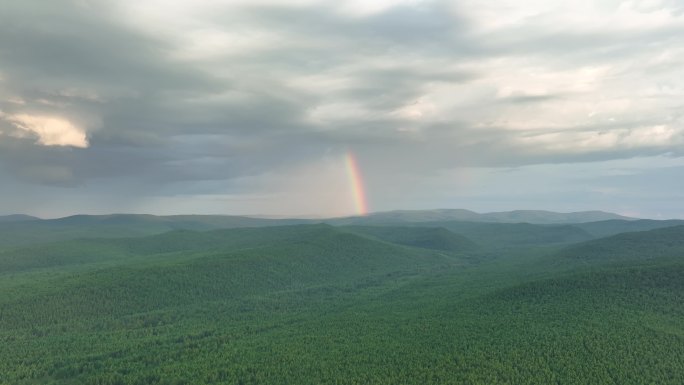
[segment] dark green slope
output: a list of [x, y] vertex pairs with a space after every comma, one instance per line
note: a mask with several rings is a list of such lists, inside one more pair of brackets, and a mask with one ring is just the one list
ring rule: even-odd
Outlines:
[[389, 242], [414, 247], [445, 251], [454, 252], [464, 252], [477, 250], [478, 246], [472, 241], [466, 237], [452, 232], [444, 228], [405, 227], [385, 226], [348, 226], [341, 228], [347, 231], [359, 234], [374, 237]]
[[97, 237], [128, 237], [150, 235], [171, 230], [167, 226], [156, 224], [137, 225], [133, 226], [125, 225], [101, 225], [61, 223], [41, 220], [9, 223], [0, 223], [0, 249], [5, 249], [50, 242], [55, 242], [80, 238]]
[[593, 237], [585, 231], [571, 225], [539, 225], [524, 223], [487, 223], [447, 221], [445, 222], [430, 222], [421, 225], [428, 226], [443, 227], [453, 232], [464, 236], [483, 246], [493, 248], [503, 248], [513, 246], [536, 246], [565, 244], [579, 242], [593, 239]]
[[[78, 272], [64, 278], [49, 280], [50, 290], [32, 294], [27, 288], [0, 300], [3, 309], [17, 309], [25, 306], [38, 312], [51, 322], [68, 324], [70, 317], [85, 319], [107, 318], [177, 306], [194, 306], [204, 302], [233, 300], [246, 296], [332, 285], [353, 286], [359, 283], [400, 273], [413, 273], [422, 269], [445, 268], [457, 261], [427, 250], [421, 251], [377, 241], [339, 230], [327, 225], [313, 225], [265, 229], [266, 233], [253, 229], [237, 232], [252, 237], [251, 242], [236, 236], [229, 231], [206, 233], [183, 233], [187, 237], [179, 239], [185, 246], [192, 247], [191, 241], [203, 246], [175, 254], [157, 254], [158, 250], [131, 248], [128, 255], [137, 255], [137, 259], [121, 259], [126, 263], [99, 269]], [[21, 327], [36, 314], [23, 313], [17, 317], [3, 319], [5, 327]], [[106, 246], [96, 260], [123, 258], [110, 246], [114, 243], [104, 239]], [[80, 250], [65, 263], [85, 263], [78, 257], [97, 251], [93, 249], [98, 241], [88, 241], [91, 249]], [[147, 245], [168, 246], [157, 242], [161, 236], [137, 241], [134, 247], [150, 241]], [[224, 242], [221, 233], [230, 234], [235, 239]], [[164, 253], [178, 250], [169, 247]], [[231, 243], [239, 247], [224, 247]]]
[[[280, 367], [288, 371], [271, 378], [273, 365], [289, 365], [277, 352], [283, 346], [273, 345], [277, 338], [291, 338], [294, 344], [306, 343], [313, 330], [300, 334], [300, 328], [310, 319], [320, 319], [365, 300], [365, 291], [413, 277], [423, 271], [448, 269], [454, 260], [430, 251], [403, 247], [362, 237], [327, 226], [296, 226], [271, 235], [271, 241], [278, 237], [287, 239], [270, 245], [265, 235], [261, 246], [208, 252], [189, 251], [174, 259], [167, 255], [147, 255], [144, 263], [129, 263], [40, 281], [29, 275], [23, 285], [3, 290], [0, 305], [0, 384], [107, 384], [284, 383], [292, 381], [291, 375], [307, 366]], [[268, 381], [257, 381], [257, 372], [270, 377]], [[195, 236], [208, 234], [186, 232], [186, 242]]]
[[[680, 246], [682, 228], [659, 229], [652, 232], [626, 234], [630, 243], [617, 236], [575, 246], [602, 255], [601, 242], [609, 242], [615, 256], [632, 249], [635, 255], [658, 244], [668, 245], [667, 258], [640, 260], [639, 264], [612, 263], [547, 254], [548, 247], [511, 250], [505, 243], [497, 254], [495, 242], [530, 241], [533, 230], [540, 229], [536, 242], [568, 238], [575, 231], [562, 226], [513, 226], [520, 234], [505, 227], [480, 227], [480, 243], [489, 237], [491, 257], [469, 265], [435, 247], [461, 247], [462, 238], [438, 229], [374, 228], [314, 225], [198, 232], [179, 231], [135, 239], [94, 239], [61, 243], [61, 256], [74, 255], [60, 267], [92, 266], [88, 269], [16, 269], [11, 275], [0, 275], [0, 384], [104, 385], [187, 384], [684, 384], [684, 258], [673, 251]], [[427, 248], [405, 247], [391, 242], [418, 243]], [[543, 231], [560, 227], [561, 233]]]
[[76, 265], [89, 264], [101, 262], [111, 262], [132, 256], [132, 254], [120, 246], [99, 240], [76, 240], [44, 244], [30, 247], [0, 251], [0, 276], [38, 269], [54, 270], [60, 268], [68, 268]]
[[19, 214], [14, 214], [12, 215], [8, 215], [0, 216], [0, 223], [14, 222], [18, 222], [33, 221], [40, 220], [39, 218], [27, 215]]
[[[334, 323], [336, 330], [320, 333], [346, 336], [353, 341], [337, 349], [347, 353], [335, 355], [336, 362], [345, 364], [341, 370], [326, 360], [323, 364], [343, 378], [362, 378], [363, 374], [354, 371], [354, 367], [366, 367], [368, 372], [389, 376], [387, 381], [374, 376], [371, 383], [452, 384], [680, 384], [684, 379], [684, 310], [681, 303], [684, 293], [684, 268], [681, 264], [643, 269], [613, 270], [590, 274], [580, 274], [519, 284], [483, 291], [475, 297], [459, 298], [457, 292], [461, 278], [451, 277], [416, 282], [390, 297], [393, 301], [366, 313], [364, 317], [348, 326], [342, 321]], [[308, 350], [325, 351], [325, 343], [314, 346], [297, 346], [302, 355]], [[363, 344], [363, 348], [354, 347], [355, 343]], [[337, 317], [346, 320], [353, 317]], [[482, 284], [476, 280], [471, 284]]]
[[288, 225], [311, 222], [306, 220], [289, 220], [267, 219], [233, 216], [190, 215], [168, 216], [162, 216], [131, 214], [115, 214], [113, 215], [79, 215], [56, 219], [0, 223], [0, 249], [82, 238], [96, 238], [105, 237], [109, 238], [136, 237], [152, 235], [180, 229], [200, 231], [225, 228], [258, 227]]
[[667, 227], [684, 225], [684, 221], [680, 220], [634, 220], [630, 221], [620, 220], [613, 220], [584, 223], [580, 223], [573, 225], [584, 230], [590, 234], [598, 238], [614, 235], [621, 233], [630, 232], [644, 231]]
[[192, 250], [196, 252], [203, 251], [237, 250], [237, 249], [261, 247], [269, 245], [283, 245], [307, 239], [315, 239], [322, 234], [333, 233], [343, 235], [337, 229], [329, 225], [321, 224], [305, 225], [288, 225], [269, 227], [253, 227], [224, 229], [200, 232], [188, 230], [178, 230], [142, 238], [100, 240], [100, 242], [116, 245], [124, 250], [136, 253], [149, 254]]
[[684, 258], [684, 226], [674, 226], [649, 231], [624, 233], [569, 246], [558, 254], [562, 257], [582, 261], [587, 263], [618, 262], [624, 263], [646, 261], [653, 259], [676, 258]]
[[434, 210], [401, 210], [373, 213], [369, 215], [360, 217], [336, 218], [325, 221], [337, 225], [400, 225], [411, 223], [450, 221], [475, 222], [510, 223], [557, 224], [564, 224], [611, 220], [613, 219], [628, 220], [633, 219], [612, 213], [597, 211], [592, 211], [565, 213], [537, 210], [518, 210], [505, 212], [479, 213], [462, 209], [438, 209]]
[[[532, 282], [499, 290], [474, 300], [467, 308], [479, 325], [473, 327], [492, 330], [486, 339], [491, 345], [479, 355], [497, 362], [503, 369], [498, 372], [499, 380], [508, 379], [508, 383], [617, 384], [684, 384], [684, 308], [681, 301], [684, 296], [684, 263], [623, 269], [617, 268], [603, 271]], [[534, 357], [535, 365], [529, 366], [530, 357]]]
[[[268, 247], [285, 248], [301, 244], [305, 240], [310, 243], [322, 239], [323, 235], [349, 238], [350, 248], [361, 244], [370, 245], [379, 243], [361, 236], [370, 234], [362, 231], [349, 233], [348, 229], [342, 230], [329, 225], [320, 224], [316, 225], [299, 225], [268, 227], [226, 229], [201, 232], [186, 230], [176, 230], [161, 234], [144, 237], [111, 239], [105, 238], [82, 239], [37, 245], [30, 247], [0, 251], [0, 275], [38, 269], [72, 268], [77, 265], [98, 264], [142, 263], [154, 256], [158, 259], [186, 259], [193, 255], [213, 253], [232, 253], [242, 250], [260, 250]], [[408, 243], [412, 246], [438, 250], [461, 251], [471, 249], [472, 242], [455, 234], [434, 229], [427, 232], [420, 228], [411, 239], [406, 238], [414, 232], [399, 228], [390, 231], [396, 232], [393, 238], [388, 232], [383, 240], [400, 245]], [[386, 243], [383, 247], [390, 248], [395, 247]]]

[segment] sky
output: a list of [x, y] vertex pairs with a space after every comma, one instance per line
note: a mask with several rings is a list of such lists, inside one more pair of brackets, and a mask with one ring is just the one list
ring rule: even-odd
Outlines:
[[0, 214], [25, 213], [48, 218], [80, 213], [224, 214], [316, 217], [350, 215], [396, 209], [464, 208], [482, 212], [527, 209], [562, 211], [602, 210], [646, 218], [684, 218], [684, 3], [680, 0], [465, 0], [443, 1], [415, 0], [105, 0], [0, 0]]

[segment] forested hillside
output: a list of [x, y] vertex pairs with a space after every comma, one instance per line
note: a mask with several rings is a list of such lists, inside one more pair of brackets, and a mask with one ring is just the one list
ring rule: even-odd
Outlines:
[[[82, 238], [105, 237], [112, 238], [145, 236], [159, 234], [174, 230], [206, 231], [210, 230], [252, 227], [265, 227], [323, 223], [339, 226], [349, 225], [364, 226], [393, 226], [444, 227], [467, 236], [485, 239], [497, 233], [502, 234], [497, 241], [520, 244], [572, 242], [593, 237], [601, 237], [627, 231], [636, 231], [676, 225], [683, 222], [672, 221], [628, 220], [616, 214], [597, 212], [560, 213], [524, 210], [507, 212], [480, 214], [466, 210], [451, 209], [447, 210], [416, 210], [381, 212], [366, 216], [320, 219], [277, 219], [222, 215], [181, 215], [161, 216], [137, 214], [79, 215], [45, 220], [25, 215], [0, 216], [0, 249]], [[575, 228], [561, 226], [557, 229], [543, 229], [535, 226], [541, 224], [565, 224], [572, 223]]]
[[[584, 240], [592, 238], [577, 227], [447, 222], [445, 227], [300, 225], [203, 231], [179, 230], [143, 237], [74, 239], [0, 251], [0, 384], [322, 384], [588, 384], [679, 384], [684, 382], [684, 250], [682, 226], [620, 235], [568, 245], [572, 239]], [[93, 223], [93, 233], [110, 229]]]
[[607, 262], [641, 262], [653, 259], [673, 258], [679, 260], [684, 254], [684, 226], [681, 225], [640, 232], [628, 232], [567, 247], [560, 254], [565, 257], [585, 261], [592, 261], [596, 263]]
[[605, 237], [627, 232], [634, 232], [651, 230], [668, 227], [679, 226], [684, 225], [684, 221], [680, 220], [651, 220], [641, 219], [628, 221], [622, 220], [612, 220], [574, 224], [573, 226], [580, 228], [584, 230], [593, 236], [598, 237]]
[[349, 226], [342, 229], [354, 233], [369, 236], [390, 242], [408, 246], [412, 246], [421, 248], [454, 252], [474, 251], [478, 248], [477, 244], [466, 237], [443, 228], [419, 227], [376, 226]]
[[514, 246], [525, 246], [560, 245], [589, 240], [595, 238], [582, 229], [572, 225], [538, 225], [526, 223], [487, 223], [447, 221], [445, 222], [430, 222], [421, 224], [421, 226], [433, 226], [445, 228], [455, 233], [465, 236], [479, 244], [491, 248], [502, 248]]
[[[130, 237], [135, 237], [159, 234], [174, 230], [187, 230], [204, 231], [214, 229], [252, 227], [262, 227], [311, 223], [311, 221], [296, 219], [269, 219], [234, 216], [208, 215], [187, 215], [161, 216], [134, 214], [114, 214], [112, 215], [78, 215], [55, 219], [43, 220], [31, 217], [15, 220], [0, 221], [0, 249], [11, 247], [18, 247], [40, 243], [70, 240], [80, 238], [105, 237], [111, 238]], [[4, 218], [17, 218], [16, 215]]]

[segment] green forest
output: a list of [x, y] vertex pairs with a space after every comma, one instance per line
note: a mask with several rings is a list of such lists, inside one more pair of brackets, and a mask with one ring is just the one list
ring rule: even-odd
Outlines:
[[152, 384], [605, 384], [684, 384], [684, 226], [678, 222], [608, 220], [588, 223], [548, 225], [444, 221], [369, 223], [364, 222], [322, 223], [210, 217], [79, 217], [61, 220], [0, 223], [0, 385], [59, 384], [135, 385]]

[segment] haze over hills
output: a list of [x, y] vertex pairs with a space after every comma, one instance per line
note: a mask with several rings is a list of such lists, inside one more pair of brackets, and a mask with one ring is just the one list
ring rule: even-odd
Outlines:
[[572, 225], [583, 230], [596, 237], [605, 237], [621, 233], [630, 232], [634, 232], [652, 230], [660, 228], [684, 225], [684, 220], [658, 220], [640, 219], [638, 220], [631, 220], [627, 221], [623, 220], [614, 220], [590, 222], [574, 224]]
[[564, 257], [585, 260], [620, 262], [645, 261], [653, 259], [669, 258], [684, 259], [684, 225], [659, 228], [646, 231], [626, 232], [569, 246], [561, 251], [560, 255]]
[[80, 238], [99, 237], [129, 237], [153, 235], [179, 229], [200, 231], [227, 228], [279, 226], [283, 225], [325, 223], [336, 225], [416, 225], [430, 227], [445, 227], [453, 230], [468, 227], [468, 235], [474, 240], [480, 236], [471, 232], [478, 228], [486, 234], [491, 230], [486, 230], [487, 225], [459, 225], [453, 221], [472, 223], [501, 223], [500, 228], [503, 241], [506, 233], [511, 235], [510, 243], [535, 243], [537, 239], [545, 239], [550, 243], [585, 240], [592, 237], [583, 235], [584, 230], [565, 228], [565, 236], [562, 229], [540, 229], [533, 236], [530, 232], [531, 226], [505, 226], [504, 224], [523, 222], [533, 224], [561, 224], [571, 220], [579, 222], [609, 218], [618, 221], [628, 220], [616, 214], [597, 212], [561, 213], [541, 211], [520, 211], [480, 214], [471, 211], [458, 209], [448, 210], [408, 210], [376, 213], [364, 216], [324, 219], [277, 219], [222, 215], [181, 215], [161, 216], [142, 214], [80, 215], [52, 219], [40, 219], [33, 217], [20, 215], [6, 216], [4, 221], [0, 220], [0, 247], [9, 247]]
[[11, 215], [8, 215], [0, 216], [0, 223], [9, 222], [20, 222], [29, 221], [40, 220], [40, 218], [22, 214], [15, 214]]
[[600, 211], [590, 211], [565, 213], [537, 210], [519, 210], [503, 212], [479, 213], [463, 209], [436, 209], [434, 210], [401, 210], [373, 213], [363, 217], [353, 217], [334, 220], [335, 223], [362, 224], [402, 223], [421, 222], [457, 221], [478, 222], [548, 224], [561, 224], [591, 222], [609, 220], [635, 220], [631, 218], [612, 213]]
[[298, 224], [309, 222], [309, 220], [301, 219], [281, 219], [257, 218], [246, 216], [220, 215], [177, 215], [161, 216], [145, 214], [111, 214], [109, 215], [77, 215], [60, 218], [43, 220], [44, 223], [52, 223], [61, 225], [153, 225], [175, 229], [204, 230], [218, 228], [251, 227]]
[[152, 235], [180, 229], [200, 231], [225, 228], [256, 227], [313, 223], [307, 220], [293, 219], [268, 219], [237, 216], [211, 215], [188, 215], [160, 216], [141, 214], [113, 214], [111, 215], [76, 215], [62, 218], [24, 221], [0, 222], [0, 247], [8, 247], [81, 238], [104, 237], [114, 238], [121, 237], [131, 237]]
[[524, 223], [469, 222], [461, 221], [442, 221], [440, 222], [424, 222], [406, 223], [405, 226], [423, 226], [442, 227], [458, 234], [465, 236], [484, 247], [491, 248], [504, 248], [513, 246], [550, 245], [558, 245], [589, 240], [594, 238], [591, 234], [580, 228], [569, 224], [547, 225]]
[[260, 216], [214, 215], [161, 215], [139, 214], [75, 215], [51, 219], [43, 219], [27, 215], [19, 214], [0, 216], [0, 222], [13, 222], [35, 220], [39, 220], [50, 223], [71, 224], [117, 224], [154, 223], [172, 226], [225, 227], [264, 226], [326, 221], [340, 224], [359, 223], [364, 222], [368, 224], [379, 223], [457, 221], [511, 223], [555, 224], [592, 222], [610, 220], [634, 220], [638, 219], [601, 211], [590, 211], [563, 213], [539, 210], [518, 210], [502, 212], [479, 213], [463, 209], [434, 209], [432, 210], [397, 210], [371, 213], [363, 216], [312, 219], [279, 217], [275, 218]]

